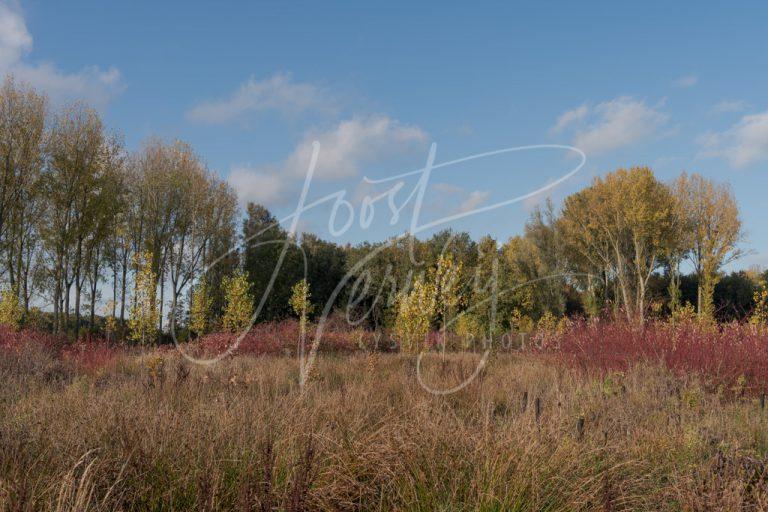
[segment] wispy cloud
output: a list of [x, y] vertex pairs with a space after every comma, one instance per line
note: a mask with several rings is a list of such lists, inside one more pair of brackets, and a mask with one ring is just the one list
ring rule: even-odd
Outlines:
[[57, 103], [78, 99], [83, 99], [98, 107], [104, 107], [113, 97], [121, 92], [125, 87], [119, 70], [113, 67], [106, 69], [90, 66], [73, 73], [61, 71], [52, 62], [28, 62], [27, 57], [33, 46], [33, 38], [27, 29], [26, 23], [20, 7], [16, 3], [0, 2], [0, 74], [11, 73], [18, 78], [44, 91]]
[[490, 191], [475, 190], [469, 193], [468, 197], [460, 204], [459, 210], [462, 214], [473, 210], [485, 203], [490, 196]]
[[660, 106], [648, 106], [645, 102], [628, 97], [619, 97], [612, 100], [601, 103], [592, 108], [584, 105], [572, 110], [567, 111], [559, 117], [552, 131], [558, 133], [570, 127], [574, 132], [572, 144], [588, 154], [600, 154], [634, 144], [651, 136], [667, 123], [669, 117], [660, 110]]
[[276, 165], [254, 168], [239, 167], [233, 170], [229, 179], [243, 202], [248, 201], [266, 202], [283, 194], [306, 175], [312, 152], [312, 143], [316, 140], [320, 142], [320, 151], [314, 177], [320, 180], [340, 180], [358, 176], [365, 166], [388, 161], [423, 148], [427, 140], [427, 134], [417, 126], [403, 124], [386, 116], [370, 116], [346, 120], [325, 131], [309, 131], [283, 162]]
[[698, 76], [694, 75], [687, 75], [679, 78], [673, 81], [672, 85], [677, 88], [687, 88], [695, 86], [699, 82]]
[[761, 113], [746, 115], [730, 128], [721, 132], [709, 132], [701, 136], [698, 141], [702, 148], [700, 155], [704, 157], [718, 157], [726, 159], [733, 168], [741, 168], [768, 159], [768, 110]]
[[258, 80], [253, 76], [228, 96], [221, 99], [203, 102], [188, 110], [186, 114], [187, 118], [193, 121], [214, 124], [220, 124], [229, 122], [249, 113], [256, 113], [272, 110], [285, 114], [295, 114], [311, 110], [332, 110], [334, 102], [326, 91], [312, 84], [295, 82], [290, 74], [284, 73], [279, 73], [262, 80]]
[[[430, 206], [433, 210], [443, 212], [446, 214], [465, 213], [473, 210], [483, 205], [491, 197], [491, 192], [484, 190], [476, 190], [470, 191], [460, 186], [454, 184], [442, 182], [436, 182], [430, 186], [437, 194], [434, 195], [434, 200]], [[458, 203], [458, 207], [454, 206]]]
[[739, 100], [725, 100], [727, 101], [722, 101], [713, 106], [710, 112], [714, 114], [727, 113], [732, 113], [741, 112], [747, 109], [750, 106], [747, 102]]
[[567, 111], [559, 117], [556, 124], [551, 131], [554, 133], [559, 133], [569, 126], [584, 119], [589, 114], [589, 108], [586, 104]]

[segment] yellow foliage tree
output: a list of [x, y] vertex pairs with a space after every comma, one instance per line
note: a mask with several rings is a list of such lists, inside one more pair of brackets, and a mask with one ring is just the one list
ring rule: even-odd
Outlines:
[[455, 332], [459, 337], [462, 344], [462, 349], [471, 349], [475, 343], [482, 341], [485, 333], [483, 326], [479, 318], [475, 314], [465, 312], [456, 319]]
[[105, 319], [105, 333], [108, 340], [112, 340], [117, 329], [117, 320], [114, 315], [115, 305], [115, 300], [108, 300], [104, 306], [102, 311]]
[[210, 314], [212, 303], [212, 298], [210, 295], [206, 281], [203, 279], [193, 291], [190, 303], [190, 314], [189, 326], [190, 330], [198, 335], [202, 335], [209, 329], [210, 319]]
[[0, 299], [0, 324], [8, 326], [15, 330], [19, 328], [23, 313], [16, 290], [12, 288], [7, 288], [2, 291]]
[[750, 324], [761, 329], [765, 328], [768, 324], [768, 288], [765, 281], [760, 281], [760, 288], [754, 292], [754, 297], [755, 307], [749, 319]]
[[300, 332], [303, 337], [306, 332], [307, 318], [309, 314], [311, 314], [313, 306], [310, 301], [311, 295], [309, 285], [306, 279], [302, 279], [293, 286], [290, 301], [290, 305], [295, 314], [300, 318]]
[[248, 327], [253, 315], [253, 306], [254, 302], [249, 290], [250, 286], [244, 273], [240, 271], [231, 276], [225, 277], [223, 283], [226, 304], [222, 321], [224, 329], [230, 332], [239, 332]]
[[133, 263], [137, 270], [135, 278], [133, 303], [128, 321], [129, 333], [129, 339], [135, 342], [143, 344], [155, 341], [157, 333], [157, 328], [159, 317], [156, 300], [157, 277], [152, 269], [152, 255], [148, 252], [134, 254]]
[[560, 226], [564, 241], [572, 249], [577, 260], [587, 263], [590, 271], [596, 275], [611, 275], [617, 287], [617, 293], [628, 319], [643, 323], [649, 279], [660, 264], [666, 249], [679, 233], [679, 226], [674, 216], [674, 198], [668, 187], [655, 178], [651, 169], [642, 166], [629, 169], [619, 169], [601, 178], [596, 178], [591, 186], [569, 197], [565, 201]]
[[452, 255], [448, 254], [441, 254], [433, 273], [434, 290], [435, 300], [435, 312], [440, 316], [443, 326], [443, 332], [447, 331], [447, 326], [459, 305], [461, 304], [462, 297], [460, 291], [460, 281], [463, 270], [463, 266], [461, 262], [456, 263]]
[[715, 286], [719, 280], [719, 270], [726, 264], [743, 255], [737, 246], [742, 237], [741, 223], [738, 206], [731, 190], [727, 185], [717, 184], [697, 174], [688, 175], [683, 173], [673, 185], [672, 189], [685, 217], [680, 235], [688, 242], [690, 253], [699, 282], [698, 289], [697, 311], [701, 319], [712, 320], [714, 316], [714, 307], [713, 298]]
[[395, 322], [395, 333], [399, 338], [402, 352], [417, 352], [430, 329], [432, 321], [436, 312], [436, 298], [434, 285], [424, 280], [420, 279], [415, 282], [412, 290], [408, 293], [402, 293], [398, 296], [397, 315]]

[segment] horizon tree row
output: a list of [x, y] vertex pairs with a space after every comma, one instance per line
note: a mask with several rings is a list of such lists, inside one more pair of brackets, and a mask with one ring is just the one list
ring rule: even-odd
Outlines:
[[[259, 311], [258, 321], [281, 319], [291, 314], [291, 295], [296, 284], [306, 277], [316, 314], [340, 308], [354, 324], [396, 329], [400, 310], [420, 310], [429, 290], [441, 293], [451, 271], [451, 297], [440, 295], [427, 324], [455, 329], [478, 325], [484, 332], [518, 328], [547, 316], [614, 314], [642, 324], [651, 305], [670, 315], [691, 303], [701, 319], [726, 318], [721, 309], [727, 305], [731, 318], [747, 315], [762, 277], [756, 273], [723, 275], [723, 267], [743, 254], [739, 246], [743, 236], [737, 203], [729, 186], [684, 173], [671, 183], [660, 182], [648, 167], [623, 168], [596, 179], [589, 186], [567, 197], [558, 211], [551, 202], [533, 212], [522, 234], [500, 243], [488, 235], [475, 241], [467, 234], [444, 230], [424, 240], [409, 238], [342, 246], [307, 232], [298, 237], [287, 233], [267, 207], [250, 203], [241, 214], [234, 191], [184, 142], [149, 138], [134, 152], [127, 151], [119, 135], [106, 127], [95, 109], [78, 102], [51, 112], [46, 96], [8, 76], [0, 89], [0, 281], [4, 290], [0, 316], [15, 318], [17, 322], [79, 337], [83, 330], [154, 341], [171, 327], [199, 334], [242, 323], [243, 311]], [[224, 320], [231, 301], [238, 300], [238, 321]], [[686, 260], [693, 272], [687, 277], [680, 270]], [[407, 298], [416, 288], [421, 295]]]

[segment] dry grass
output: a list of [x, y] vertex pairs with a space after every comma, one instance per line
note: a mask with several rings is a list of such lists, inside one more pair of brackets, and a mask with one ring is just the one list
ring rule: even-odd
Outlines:
[[[757, 399], [737, 399], [708, 391], [695, 379], [676, 376], [661, 367], [644, 365], [604, 377], [592, 376], [532, 356], [494, 355], [478, 379], [456, 394], [436, 396], [423, 391], [416, 378], [414, 358], [383, 354], [321, 357], [310, 387], [299, 390], [297, 362], [292, 358], [237, 356], [208, 369], [190, 365], [173, 352], [124, 355], [100, 371], [88, 372], [44, 350], [31, 346], [0, 355], [0, 510], [714, 510], [759, 510], [768, 507], [766, 419]], [[463, 354], [425, 359], [426, 381], [437, 387], [450, 387], [472, 372], [478, 356]], [[536, 420], [536, 399], [540, 404], [540, 418]]]

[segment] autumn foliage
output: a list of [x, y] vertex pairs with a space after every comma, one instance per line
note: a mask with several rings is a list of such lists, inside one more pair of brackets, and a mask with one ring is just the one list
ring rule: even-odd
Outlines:
[[705, 385], [715, 390], [758, 393], [768, 391], [768, 332], [753, 325], [736, 323], [717, 325], [688, 321], [677, 324], [656, 321], [640, 327], [628, 322], [614, 321], [575, 321], [563, 329], [540, 334], [539, 343], [531, 345], [531, 351], [547, 354], [586, 371], [623, 371], [642, 363], [659, 363], [682, 375], [700, 376]]

